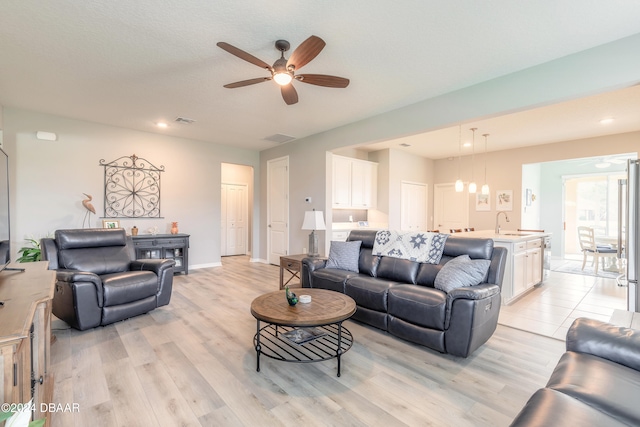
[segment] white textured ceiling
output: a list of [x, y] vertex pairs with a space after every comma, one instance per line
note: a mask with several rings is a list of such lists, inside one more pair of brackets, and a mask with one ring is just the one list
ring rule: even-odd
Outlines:
[[[526, 2], [507, 0], [476, 1], [406, 0], [398, 2], [383, 0], [264, 1], [210, 0], [121, 0], [99, 1], [57, 0], [1, 0], [0, 5], [0, 104], [117, 126], [261, 150], [278, 144], [263, 139], [277, 133], [300, 138], [327, 130], [637, 33], [640, 20], [640, 2], [625, 0], [541, 0]], [[333, 89], [296, 83], [301, 102], [287, 107], [273, 81], [233, 90], [221, 87], [226, 83], [263, 76], [267, 72], [216, 47], [218, 41], [225, 41], [271, 63], [279, 56], [273, 44], [278, 39], [287, 39], [294, 48], [311, 35], [321, 36], [328, 44], [319, 56], [304, 68], [305, 73], [333, 74], [351, 79], [347, 89]], [[172, 123], [168, 129], [160, 131], [155, 126], [156, 121], [172, 121], [180, 115], [197, 121], [190, 125]]]

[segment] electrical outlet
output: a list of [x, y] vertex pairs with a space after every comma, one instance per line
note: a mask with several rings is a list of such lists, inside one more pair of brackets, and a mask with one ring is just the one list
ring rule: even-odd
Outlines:
[[306, 254], [307, 253], [307, 249], [305, 248], [303, 248], [302, 251], [303, 254]]

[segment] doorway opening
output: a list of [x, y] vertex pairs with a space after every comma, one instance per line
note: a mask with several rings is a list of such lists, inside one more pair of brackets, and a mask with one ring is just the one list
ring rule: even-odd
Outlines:
[[221, 256], [244, 255], [251, 255], [252, 239], [253, 186], [254, 174], [253, 166], [222, 163], [221, 168], [221, 237], [220, 250]]

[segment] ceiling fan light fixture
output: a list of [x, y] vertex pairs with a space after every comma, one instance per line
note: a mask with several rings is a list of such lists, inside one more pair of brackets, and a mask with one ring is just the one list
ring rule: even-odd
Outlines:
[[284, 86], [288, 84], [292, 81], [293, 78], [291, 74], [287, 72], [279, 72], [273, 74], [273, 80], [278, 84], [282, 86]]

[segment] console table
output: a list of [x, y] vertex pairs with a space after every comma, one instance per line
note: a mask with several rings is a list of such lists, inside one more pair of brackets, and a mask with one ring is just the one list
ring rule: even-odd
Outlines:
[[4, 403], [27, 404], [32, 397], [35, 410], [33, 415], [35, 419], [48, 417], [48, 412], [41, 412], [41, 404], [52, 403], [54, 377], [50, 371], [51, 313], [55, 282], [55, 271], [47, 269], [47, 261], [14, 265], [25, 269], [25, 272], [13, 271], [0, 271], [0, 347], [0, 395]]
[[188, 259], [189, 239], [190, 235], [186, 234], [158, 234], [154, 235], [142, 235], [132, 236], [135, 246], [136, 254], [136, 258], [141, 259], [145, 258], [154, 259], [173, 259], [175, 262], [174, 272], [182, 272], [188, 275]]

